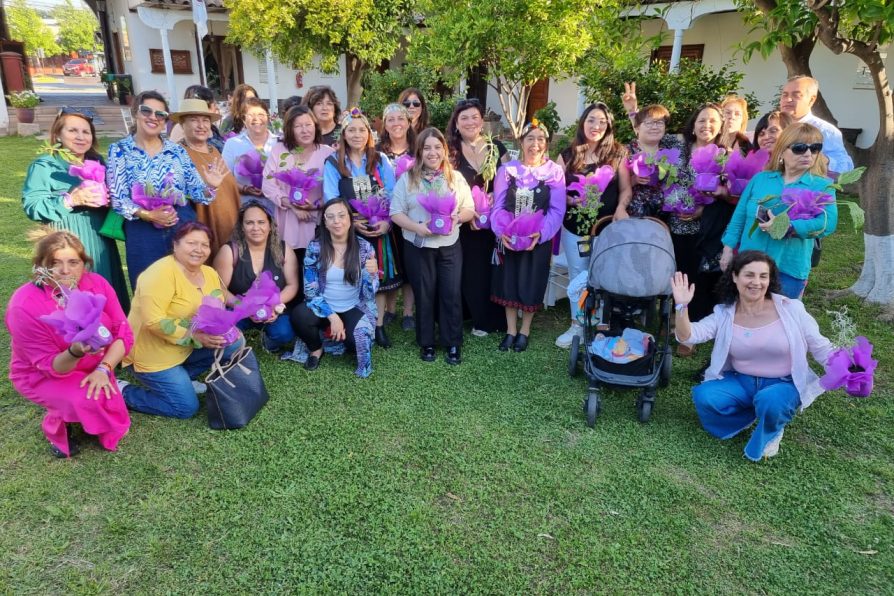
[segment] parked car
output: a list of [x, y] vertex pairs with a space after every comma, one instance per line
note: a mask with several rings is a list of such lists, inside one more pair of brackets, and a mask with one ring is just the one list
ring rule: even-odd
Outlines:
[[63, 74], [66, 76], [91, 76], [95, 74], [95, 70], [93, 65], [88, 59], [78, 58], [69, 61], [63, 65]]

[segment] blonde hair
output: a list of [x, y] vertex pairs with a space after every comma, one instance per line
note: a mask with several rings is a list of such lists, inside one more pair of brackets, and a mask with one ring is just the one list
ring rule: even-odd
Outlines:
[[730, 94], [724, 98], [720, 105], [721, 107], [721, 116], [723, 110], [729, 105], [737, 105], [741, 108], [743, 116], [741, 127], [738, 131], [726, 131], [731, 134], [736, 133], [744, 133], [747, 129], [747, 125], [749, 120], [748, 111], [748, 105], [745, 99], [734, 94]]
[[425, 142], [430, 138], [435, 138], [442, 144], [443, 150], [443, 155], [441, 168], [448, 187], [453, 191], [453, 175], [454, 169], [450, 162], [448, 151], [448, 146], [444, 135], [437, 128], [429, 127], [422, 131], [416, 139], [416, 145], [414, 154], [415, 162], [413, 166], [408, 172], [409, 178], [408, 189], [419, 187], [422, 176], [423, 162], [422, 158]]
[[[782, 157], [785, 150], [795, 143], [823, 143], [823, 136], [819, 129], [807, 123], [794, 123], [785, 128], [778, 138], [766, 167], [769, 171], [776, 170], [784, 173], [785, 167]], [[822, 154], [818, 154], [813, 164], [808, 171], [812, 174], [820, 176], [827, 176], [828, 168], [828, 158]]]

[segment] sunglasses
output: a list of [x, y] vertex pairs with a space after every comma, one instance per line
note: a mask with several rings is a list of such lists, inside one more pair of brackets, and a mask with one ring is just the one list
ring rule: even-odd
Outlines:
[[170, 115], [169, 112], [162, 110], [153, 110], [151, 107], [144, 104], [141, 104], [138, 108], [138, 112], [142, 115], [147, 118], [153, 115], [160, 120], [167, 120]]
[[457, 102], [456, 108], [460, 110], [471, 107], [480, 107], [482, 102], [477, 98], [470, 98], [468, 99], [463, 99]]
[[407, 108], [412, 107], [418, 108], [422, 106], [422, 102], [419, 100], [406, 100], [402, 102], [402, 105]]
[[75, 115], [81, 117], [89, 122], [93, 122], [93, 116], [84, 113], [78, 108], [66, 106], [63, 106], [57, 114], [57, 118], [63, 115]]
[[806, 153], [809, 149], [813, 155], [817, 154], [821, 152], [823, 148], [823, 143], [814, 143], [810, 144], [798, 142], [788, 146], [795, 155], [802, 155]]

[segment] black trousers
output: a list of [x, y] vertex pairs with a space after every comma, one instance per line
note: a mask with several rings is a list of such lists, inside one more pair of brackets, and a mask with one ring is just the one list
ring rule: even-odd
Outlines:
[[[310, 352], [316, 351], [322, 347], [322, 341], [319, 333], [330, 326], [330, 321], [326, 318], [319, 317], [303, 302], [292, 310], [291, 321], [296, 333], [304, 342]], [[345, 326], [345, 346], [350, 351], [356, 351], [356, 344], [354, 338], [354, 328], [364, 315], [359, 308], [355, 307], [347, 311], [338, 314]]]
[[414, 293], [416, 309], [416, 338], [419, 346], [432, 346], [436, 345], [435, 334], [435, 315], [436, 303], [441, 346], [446, 347], [459, 346], [463, 343], [461, 286], [462, 266], [462, 251], [459, 240], [451, 246], [436, 248], [419, 248], [405, 241], [404, 259], [408, 276]]
[[299, 282], [298, 290], [295, 297], [292, 302], [298, 304], [304, 300], [304, 259], [306, 252], [306, 248], [296, 248], [292, 249], [295, 254], [297, 262], [297, 266], [298, 284]]

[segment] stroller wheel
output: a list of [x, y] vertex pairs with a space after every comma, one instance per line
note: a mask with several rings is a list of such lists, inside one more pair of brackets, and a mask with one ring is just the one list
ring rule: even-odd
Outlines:
[[597, 391], [590, 391], [585, 403], [586, 411], [587, 424], [590, 428], [594, 427], [601, 408], [601, 402], [599, 394]]
[[637, 405], [638, 413], [638, 418], [640, 422], [644, 423], [648, 422], [651, 416], [652, 411], [654, 403], [653, 401], [646, 399], [640, 398]]
[[580, 349], [580, 336], [575, 335], [572, 340], [569, 357], [568, 371], [570, 378], [575, 378], [577, 374], [579, 353]]

